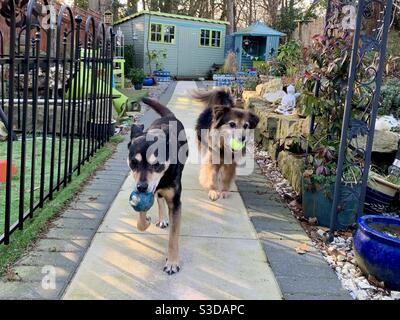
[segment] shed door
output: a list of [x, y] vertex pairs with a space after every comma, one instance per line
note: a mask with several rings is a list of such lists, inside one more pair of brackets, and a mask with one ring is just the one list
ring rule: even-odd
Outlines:
[[179, 38], [178, 42], [177, 59], [177, 75], [181, 77], [190, 77], [194, 76], [198, 74], [202, 74], [201, 70], [195, 70], [200, 67], [196, 63], [196, 57], [199, 53], [198, 32], [197, 28], [180, 27]]

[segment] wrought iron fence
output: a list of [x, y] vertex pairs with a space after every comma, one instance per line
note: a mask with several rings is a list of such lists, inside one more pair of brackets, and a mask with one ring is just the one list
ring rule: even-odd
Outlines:
[[112, 65], [114, 42], [114, 36], [111, 28], [89, 16], [75, 16], [70, 6], [52, 7], [45, 1], [29, 0], [9, 0], [2, 3], [0, 13], [0, 108], [2, 139], [0, 143], [0, 227], [4, 232], [0, 237], [0, 243], [8, 244], [12, 233], [18, 229], [23, 229], [25, 220], [33, 217], [36, 209], [43, 207], [46, 200], [52, 200], [55, 192], [66, 186], [74, 176], [80, 174], [81, 168], [108, 139], [112, 133]]

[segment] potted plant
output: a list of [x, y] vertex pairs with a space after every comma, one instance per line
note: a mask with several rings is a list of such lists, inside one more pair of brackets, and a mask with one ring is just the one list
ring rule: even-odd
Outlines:
[[[308, 155], [302, 181], [302, 204], [304, 216], [308, 218], [314, 217], [317, 218], [318, 224], [322, 226], [329, 227], [331, 214], [336, 174], [337, 148], [336, 143], [325, 139], [325, 142], [319, 141], [312, 154]], [[357, 202], [346, 202], [348, 194], [344, 192], [340, 200], [337, 224], [338, 229], [346, 229], [357, 221]], [[361, 171], [355, 167], [348, 167], [344, 174], [345, 180], [344, 184], [351, 188], [358, 188], [356, 184], [361, 175]]]
[[364, 209], [365, 213], [372, 214], [380, 214], [386, 212], [389, 208], [394, 199], [395, 195], [399, 192], [400, 188], [400, 178], [393, 176], [389, 175], [385, 176], [385, 175], [379, 173], [377, 168], [372, 167], [369, 172]]
[[143, 69], [137, 68], [133, 68], [129, 71], [128, 76], [134, 86], [135, 90], [141, 90], [143, 86], [143, 82], [145, 78], [145, 75]]

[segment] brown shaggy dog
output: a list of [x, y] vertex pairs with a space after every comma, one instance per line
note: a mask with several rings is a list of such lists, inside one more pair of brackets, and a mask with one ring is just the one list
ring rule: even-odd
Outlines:
[[[196, 128], [198, 143], [202, 158], [199, 180], [201, 185], [208, 191], [208, 197], [215, 202], [220, 196], [226, 198], [229, 194], [230, 187], [235, 177], [237, 166], [246, 151], [245, 145], [249, 138], [250, 134], [250, 130], [255, 128], [259, 122], [259, 118], [250, 111], [237, 107], [234, 99], [229, 90], [219, 89], [210, 91], [193, 91], [192, 97], [202, 102], [206, 105], [206, 109], [201, 113], [197, 121]], [[231, 143], [232, 139], [244, 146], [243, 148], [234, 148]]]

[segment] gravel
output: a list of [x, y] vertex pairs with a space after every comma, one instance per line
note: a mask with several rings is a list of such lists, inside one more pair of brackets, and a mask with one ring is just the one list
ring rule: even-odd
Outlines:
[[320, 251], [327, 262], [332, 268], [341, 281], [344, 288], [347, 289], [353, 298], [359, 300], [400, 300], [400, 291], [390, 291], [384, 288], [384, 284], [371, 276], [366, 277], [357, 265], [352, 246], [353, 240], [352, 236], [353, 230], [335, 232], [334, 239], [331, 243], [327, 242], [329, 229], [324, 227], [318, 226], [315, 218], [308, 219], [303, 216], [302, 207], [298, 196], [294, 191], [287, 180], [283, 177], [276, 162], [269, 157], [268, 153], [262, 150], [256, 150], [255, 159], [260, 166], [268, 181], [272, 182], [277, 192], [286, 203], [294, 216], [302, 226], [310, 238], [314, 246]]

